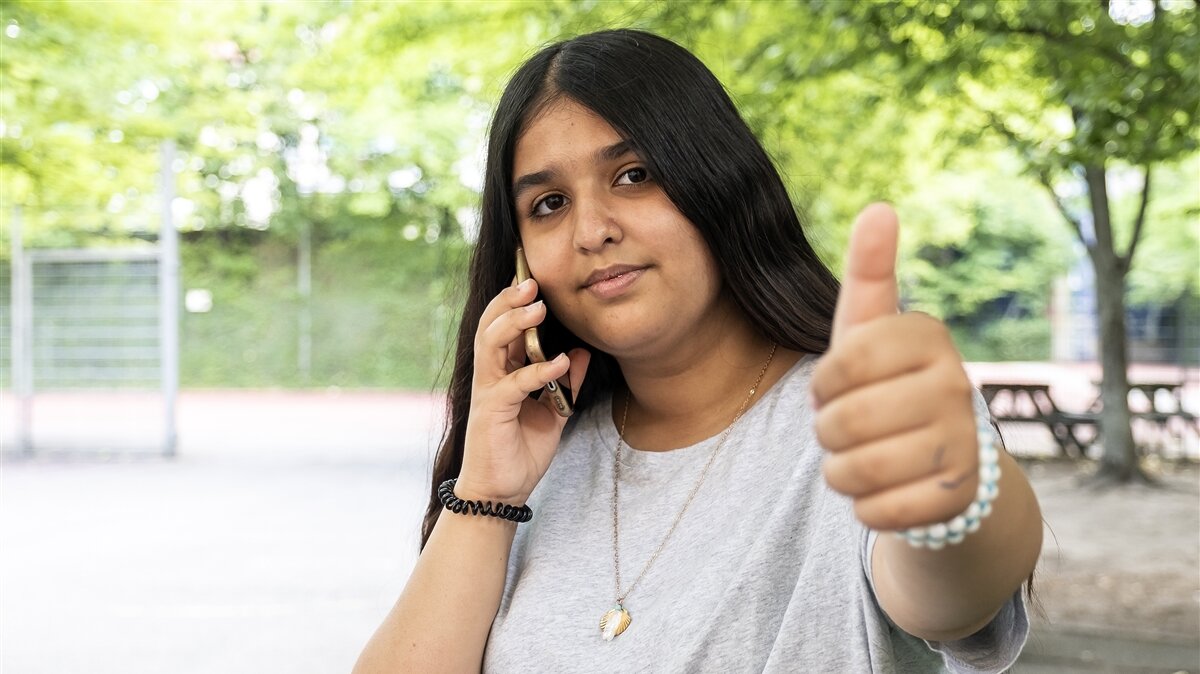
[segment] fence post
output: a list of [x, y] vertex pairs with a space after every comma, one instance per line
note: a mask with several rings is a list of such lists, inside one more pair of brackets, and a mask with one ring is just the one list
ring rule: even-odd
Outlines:
[[178, 238], [178, 232], [173, 218], [172, 207], [175, 196], [175, 177], [173, 165], [175, 157], [175, 144], [167, 139], [160, 147], [160, 170], [161, 222], [158, 244], [159, 252], [159, 324], [161, 357], [160, 364], [161, 383], [164, 402], [164, 439], [163, 454], [168, 457], [175, 456], [177, 449], [176, 400], [179, 383], [179, 344], [180, 267]]
[[302, 222], [298, 245], [297, 274], [297, 288], [300, 301], [298, 320], [297, 365], [303, 386], [308, 386], [311, 380], [312, 360], [312, 223], [306, 212]]
[[22, 222], [22, 211], [18, 205], [13, 208], [10, 233], [12, 250], [11, 275], [11, 348], [10, 355], [13, 388], [17, 404], [16, 415], [16, 443], [22, 452], [29, 454], [33, 453], [32, 434], [32, 367], [33, 363], [32, 340], [32, 279], [29, 261], [23, 247]]

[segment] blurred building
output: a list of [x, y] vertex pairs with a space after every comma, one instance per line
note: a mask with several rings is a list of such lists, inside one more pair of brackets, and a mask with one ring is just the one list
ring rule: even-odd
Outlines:
[[[1160, 304], [1126, 305], [1126, 323], [1130, 363], [1160, 364], [1193, 367], [1200, 365], [1200, 297], [1189, 293], [1173, 301]], [[1089, 260], [1082, 256], [1067, 276], [1055, 282], [1050, 307], [1052, 360], [1059, 362], [1086, 362], [1098, 360], [1098, 343], [1097, 304], [1093, 269]]]

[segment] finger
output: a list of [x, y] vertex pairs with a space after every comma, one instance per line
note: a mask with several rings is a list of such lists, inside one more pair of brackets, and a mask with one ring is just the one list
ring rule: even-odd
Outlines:
[[946, 521], [963, 512], [970, 504], [976, 495], [978, 487], [978, 470], [974, 469], [951, 488], [947, 488], [945, 479], [939, 475], [854, 499], [855, 516], [867, 527], [880, 531], [899, 530], [916, 526], [923, 526]]
[[[522, 340], [515, 340], [509, 343], [507, 349], [508, 373], [525, 366], [527, 358]], [[515, 275], [509, 286], [515, 288], [519, 283]]]
[[845, 335], [838, 347], [827, 352], [816, 364], [810, 384], [810, 390], [818, 407], [857, 388], [927, 367], [937, 358], [956, 351], [948, 331], [942, 323], [924, 313], [915, 312], [889, 316], [858, 328]]
[[510, 309], [499, 316], [480, 333], [475, 358], [476, 369], [486, 376], [497, 379], [509, 373], [509, 364], [512, 359], [512, 345], [515, 341], [523, 349], [525, 330], [536, 326], [544, 320], [547, 311], [542, 300], [528, 305]]
[[528, 395], [541, 389], [548, 383], [561, 377], [569, 371], [570, 361], [566, 354], [560, 354], [556, 358], [540, 363], [534, 363], [521, 368], [505, 377], [498, 388], [500, 392], [500, 402], [511, 404], [520, 404]]
[[[591, 352], [583, 348], [576, 348], [567, 353], [570, 365], [567, 373], [555, 380], [570, 392], [570, 401], [573, 406], [576, 402], [591, 359]], [[537, 399], [549, 409], [555, 412], [554, 416], [560, 421], [560, 426], [565, 424], [568, 418], [560, 415], [549, 395], [543, 394]]]
[[516, 370], [525, 365], [527, 360], [527, 355], [525, 351], [524, 342], [523, 338], [514, 340], [507, 345], [506, 350], [507, 371], [511, 373]]
[[836, 343], [849, 328], [882, 316], [896, 313], [898, 306], [898, 292], [895, 274], [895, 264], [898, 242], [898, 219], [891, 205], [875, 202], [860, 212], [852, 230], [845, 271], [836, 309], [831, 343]]
[[530, 279], [521, 284], [514, 284], [501, 290], [485, 307], [481, 314], [476, 333], [476, 344], [478, 348], [478, 339], [482, 331], [504, 313], [514, 308], [527, 305], [534, 301], [537, 295], [537, 281]]
[[951, 452], [934, 427], [926, 426], [867, 443], [850, 451], [828, 454], [824, 459], [822, 467], [827, 484], [837, 492], [853, 497], [864, 496], [934, 476], [961, 475], [965, 469], [975, 470], [977, 466], [971, 465], [975, 454], [964, 457], [963, 451]]
[[[958, 390], [950, 388], [958, 384], [945, 382], [947, 366], [928, 368], [862, 387], [830, 401], [819, 409], [814, 420], [814, 428], [820, 446], [831, 452], [847, 451], [868, 443], [935, 423], [944, 418], [963, 418], [963, 427], [951, 429], [956, 433], [972, 434], [973, 412], [969, 380]], [[956, 405], [960, 407], [962, 414], [952, 417]], [[929, 391], [949, 391], [948, 394], [930, 394]]]

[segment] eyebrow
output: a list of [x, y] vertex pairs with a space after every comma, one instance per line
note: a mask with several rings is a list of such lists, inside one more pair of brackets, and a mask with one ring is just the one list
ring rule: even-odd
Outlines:
[[[546, 184], [558, 177], [559, 172], [554, 166], [550, 168], [521, 176], [514, 182], [513, 193], [513, 200], [517, 202], [523, 192], [534, 187]], [[610, 162], [636, 151], [633, 143], [626, 138], [611, 145], [599, 149], [594, 155], [594, 160], [598, 163]]]

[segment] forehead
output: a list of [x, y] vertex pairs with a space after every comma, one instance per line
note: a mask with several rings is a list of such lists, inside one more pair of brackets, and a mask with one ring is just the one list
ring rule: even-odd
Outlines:
[[562, 98], [550, 104], [532, 119], [518, 138], [514, 154], [513, 175], [517, 176], [546, 168], [550, 164], [571, 164], [593, 156], [598, 149], [609, 146], [621, 140], [622, 136], [602, 118], [591, 110], [568, 98]]

